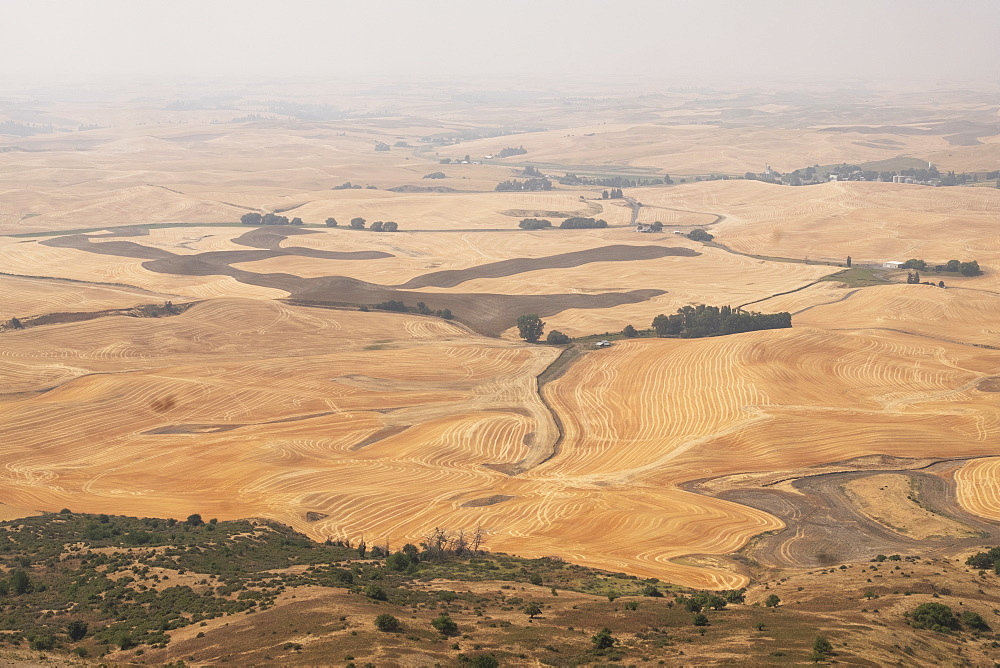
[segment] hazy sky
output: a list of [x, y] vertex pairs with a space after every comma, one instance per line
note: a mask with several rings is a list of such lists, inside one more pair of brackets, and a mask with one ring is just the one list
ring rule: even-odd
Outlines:
[[0, 24], [3, 28], [4, 52], [1, 72], [3, 85], [46, 84], [95, 79], [205, 75], [243, 78], [329, 75], [474, 76], [518, 75], [582, 80], [615, 76], [662, 85], [733, 79], [752, 86], [756, 80], [902, 79], [916, 82], [967, 81], [995, 84], [1000, 80], [1000, 0], [839, 0], [777, 1], [637, 0], [614, 3], [603, 0], [380, 1], [244, 0], [0, 0]]

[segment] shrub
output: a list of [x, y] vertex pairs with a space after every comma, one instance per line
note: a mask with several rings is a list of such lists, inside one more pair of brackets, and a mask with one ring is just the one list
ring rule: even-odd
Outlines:
[[379, 585], [369, 584], [364, 589], [364, 595], [370, 599], [384, 601], [388, 599], [386, 593]]
[[546, 343], [558, 345], [570, 343], [570, 337], [567, 335], [557, 330], [553, 330], [548, 333], [546, 340]]
[[642, 590], [642, 595], [649, 597], [662, 597], [663, 595], [661, 591], [653, 584], [646, 584]]
[[610, 629], [605, 627], [590, 639], [595, 646], [595, 649], [601, 650], [611, 648], [619, 641], [611, 635]]
[[977, 613], [972, 611], [964, 611], [961, 616], [961, 620], [962, 624], [971, 629], [981, 631], [988, 631], [990, 628], [983, 618]]
[[402, 630], [402, 626], [399, 620], [390, 614], [382, 614], [375, 618], [374, 624], [377, 630], [383, 632], [397, 632]]
[[694, 615], [692, 622], [694, 626], [699, 626], [701, 627], [709, 625], [709, 621], [706, 615], [702, 613], [698, 613]]
[[488, 653], [468, 657], [464, 657], [464, 661], [472, 668], [498, 668], [500, 664], [498, 659], [492, 653]]
[[777, 607], [780, 603], [780, 598], [775, 594], [770, 594], [765, 601], [765, 606], [771, 608]]
[[439, 632], [443, 635], [448, 636], [457, 635], [459, 630], [457, 625], [450, 617], [447, 613], [443, 613], [431, 621], [431, 625]]
[[958, 628], [958, 622], [951, 608], [943, 604], [934, 602], [922, 603], [909, 613], [910, 625], [919, 629], [927, 629], [942, 632], [946, 632]]
[[72, 620], [67, 626], [67, 634], [72, 641], [77, 642], [83, 639], [88, 634], [88, 627], [87, 623], [77, 620]]

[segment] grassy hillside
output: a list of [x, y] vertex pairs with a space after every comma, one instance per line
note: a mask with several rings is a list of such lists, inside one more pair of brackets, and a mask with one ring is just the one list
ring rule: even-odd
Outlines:
[[[440, 532], [419, 548], [408, 546], [386, 558], [385, 547], [314, 543], [283, 525], [265, 521], [201, 522], [197, 516], [181, 521], [66, 512], [0, 523], [6, 535], [0, 546], [0, 658], [18, 663], [27, 660], [169, 664], [261, 664], [388, 665], [434, 662], [444, 665], [726, 664], [785, 665], [815, 660], [857, 665], [984, 665], [1000, 655], [989, 626], [1000, 612], [998, 576], [964, 566], [964, 555], [947, 561], [895, 555], [874, 562], [792, 572], [745, 590], [709, 594], [569, 564], [553, 558], [531, 559], [457, 549], [459, 536]], [[946, 632], [915, 628], [908, 618], [919, 603], [944, 603], [958, 613], [977, 612], [983, 623], [966, 613]], [[830, 640], [829, 652], [815, 653], [817, 635]]]

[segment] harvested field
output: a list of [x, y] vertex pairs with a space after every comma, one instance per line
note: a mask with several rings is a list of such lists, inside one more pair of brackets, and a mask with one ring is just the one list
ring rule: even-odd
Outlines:
[[[363, 103], [322, 89], [254, 121], [263, 104], [255, 95], [202, 109], [172, 109], [172, 97], [110, 104], [36, 102], [55, 129], [29, 137], [0, 136], [0, 233], [40, 233], [24, 237], [0, 236], [0, 320], [41, 316], [36, 327], [0, 331], [0, 512], [10, 508], [278, 519], [312, 536], [419, 543], [431, 527], [487, 529], [487, 547], [531, 557], [556, 555], [593, 566], [700, 587], [735, 588], [757, 574], [735, 552], [775, 568], [808, 566], [922, 547], [936, 553], [998, 535], [1000, 485], [992, 458], [1000, 422], [1000, 191], [851, 181], [793, 188], [713, 175], [869, 160], [995, 170], [997, 145], [987, 102], [942, 92], [952, 102], [925, 122], [928, 108], [887, 93], [844, 105], [820, 93], [748, 94], [747, 99], [677, 91], [647, 98], [531, 98], [511, 109], [420, 91], [409, 115], [376, 86]], [[562, 349], [518, 341], [513, 325], [526, 312], [572, 336], [648, 327], [654, 316], [698, 303], [794, 313], [794, 329], [694, 340], [625, 340], [605, 350]], [[850, 255], [861, 270], [891, 260], [979, 260], [984, 276], [921, 273], [948, 286], [820, 282]], [[519, 217], [603, 217], [612, 227], [592, 230], [518, 230]], [[597, 184], [672, 177], [674, 186], [625, 187], [626, 199], [600, 200], [604, 186], [558, 183], [571, 171]], [[456, 320], [355, 310], [390, 299], [452, 311]], [[550, 192], [496, 192], [529, 165], [553, 181]], [[249, 211], [301, 217], [309, 227], [246, 227], [236, 222]], [[200, 303], [170, 318], [120, 317], [138, 305]], [[355, 216], [400, 224], [395, 234], [345, 229]], [[631, 203], [639, 201], [638, 222], [663, 221], [664, 234], [636, 234]], [[698, 226], [713, 232], [718, 244], [704, 245], [678, 234]], [[528, 153], [503, 159], [482, 157], [521, 144]], [[837, 125], [816, 122], [816, 108], [833, 109]], [[940, 459], [973, 458], [960, 469]]]
[[947, 517], [930, 511], [916, 501], [917, 491], [911, 478], [897, 474], [884, 474], [857, 478], [844, 484], [843, 489], [856, 508], [873, 520], [900, 534], [920, 540], [935, 537], [948, 537], [965, 538], [978, 535], [969, 528]]
[[963, 288], [942, 289], [934, 286], [904, 284], [868, 287], [848, 293], [843, 291], [841, 298], [828, 303], [805, 308], [794, 317], [797, 324], [830, 329], [885, 329], [910, 332], [931, 338], [939, 338], [978, 345], [1000, 347], [1000, 294]]
[[957, 491], [957, 497], [962, 506], [969, 512], [984, 518], [995, 521], [1000, 521], [1000, 459], [990, 458], [974, 460], [969, 462], [955, 473], [955, 479]]

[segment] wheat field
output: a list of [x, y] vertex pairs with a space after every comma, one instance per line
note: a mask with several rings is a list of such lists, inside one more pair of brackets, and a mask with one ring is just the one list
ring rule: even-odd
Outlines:
[[[814, 121], [795, 98], [747, 103], [681, 91], [640, 99], [610, 98], [578, 104], [542, 98], [508, 110], [420, 92], [407, 113], [392, 114], [394, 99], [375, 93], [353, 112], [318, 120], [264, 109], [255, 95], [228, 108], [172, 109], [172, 90], [146, 101], [51, 106], [53, 132], [0, 136], [0, 517], [59, 509], [158, 516], [269, 517], [317, 538], [365, 538], [369, 544], [418, 542], [435, 527], [487, 531], [486, 547], [530, 557], [555, 555], [588, 565], [695, 587], [730, 588], [748, 583], [748, 571], [729, 557], [762, 533], [783, 530], [785, 520], [758, 508], [702, 493], [701, 481], [771, 474], [795, 479], [872, 455], [909, 459], [972, 458], [953, 475], [958, 502], [971, 513], [1000, 522], [995, 446], [1000, 420], [1000, 190], [846, 182], [792, 188], [739, 179], [699, 180], [703, 176], [903, 157], [948, 169], [995, 170], [997, 138], [961, 145], [902, 118], [894, 128], [866, 127], [867, 112], [848, 110], [837, 124]], [[547, 329], [578, 336], [648, 327], [653, 317], [698, 302], [793, 314], [794, 328], [696, 340], [619, 339], [606, 351], [583, 343], [559, 362], [560, 348], [521, 342], [513, 325], [523, 303], [543, 314]], [[895, 260], [979, 260], [984, 275], [921, 274], [948, 287], [903, 284], [905, 272], [875, 271], [886, 283], [869, 287], [826, 280], [851, 255], [856, 266]], [[555, 180], [564, 173], [622, 179], [674, 177], [674, 186], [624, 188], [628, 200], [601, 200], [602, 185], [563, 186], [542, 192], [496, 192], [530, 163]], [[385, 299], [448, 304], [456, 319], [357, 310]], [[520, 219], [577, 216], [605, 218], [608, 229], [524, 231]], [[237, 222], [250, 210], [302, 218], [309, 227], [258, 232]], [[101, 311], [168, 302], [194, 304], [180, 315], [158, 318], [101, 316]], [[91, 314], [95, 319], [15, 329], [6, 320], [59, 313]], [[348, 110], [358, 99], [316, 89], [296, 100]], [[355, 216], [399, 223], [396, 234], [344, 229]], [[948, 97], [939, 117], [963, 119], [968, 107]], [[713, 233], [717, 244], [701, 244], [681, 235], [698, 226]], [[629, 223], [663, 221], [664, 234], [637, 234]], [[861, 505], [875, 506], [870, 481], [857, 485]], [[483, 157], [518, 145], [528, 153], [503, 159]], [[906, 516], [901, 499], [882, 519]], [[885, 93], [882, 107], [906, 103]]]

